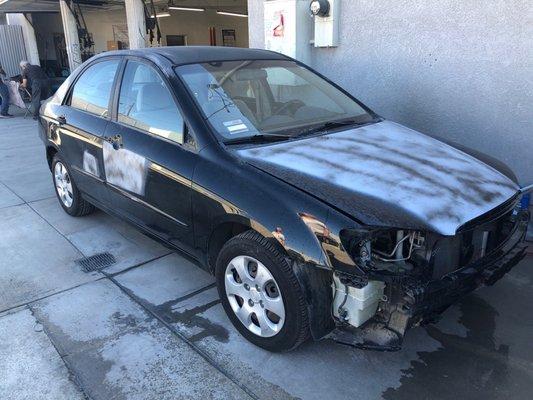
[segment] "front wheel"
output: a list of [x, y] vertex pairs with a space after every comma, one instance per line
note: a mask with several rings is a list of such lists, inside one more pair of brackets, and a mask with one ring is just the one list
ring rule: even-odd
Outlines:
[[77, 217], [86, 215], [91, 213], [94, 211], [95, 207], [82, 198], [81, 194], [75, 184], [72, 180], [70, 172], [66, 164], [60, 156], [56, 154], [52, 162], [52, 172], [55, 191], [60, 204], [62, 207], [69, 215]]
[[222, 249], [217, 259], [216, 272], [217, 286], [224, 309], [235, 327], [249, 341], [270, 351], [286, 351], [294, 349], [308, 338], [309, 332], [307, 309], [302, 289], [290, 265], [282, 254], [267, 240], [256, 232], [247, 231], [229, 240]]

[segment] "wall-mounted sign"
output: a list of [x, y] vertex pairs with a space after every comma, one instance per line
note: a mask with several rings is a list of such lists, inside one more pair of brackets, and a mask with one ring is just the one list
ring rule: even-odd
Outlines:
[[311, 39], [311, 30], [313, 21], [309, 13], [309, 0], [274, 0], [264, 2], [264, 22], [265, 48], [274, 51], [279, 52], [304, 62], [308, 61], [310, 50], [309, 40]]
[[235, 29], [222, 29], [222, 34], [223, 46], [235, 47], [236, 45], [236, 33]]
[[285, 36], [286, 21], [291, 19], [289, 8], [282, 2], [267, 2], [265, 5], [265, 12], [264, 16], [265, 20], [265, 46], [267, 49], [283, 53], [288, 55], [293, 52], [293, 50], [289, 40]]

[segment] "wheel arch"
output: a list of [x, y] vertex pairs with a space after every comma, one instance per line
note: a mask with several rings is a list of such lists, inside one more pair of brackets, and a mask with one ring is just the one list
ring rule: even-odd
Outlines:
[[306, 259], [305, 255], [294, 249], [286, 249], [264, 226], [241, 215], [227, 215], [230, 219], [217, 223], [211, 233], [208, 243], [208, 252], [207, 261], [210, 272], [214, 273], [217, 257], [225, 243], [234, 237], [248, 230], [252, 230], [264, 237], [285, 257], [290, 264], [303, 290], [308, 309], [309, 325], [312, 338], [317, 341], [327, 335], [334, 327], [334, 321], [332, 317], [332, 273], [330, 269], [322, 268]]
[[251, 229], [251, 225], [244, 220], [233, 219], [221, 222], [216, 225], [209, 236], [207, 248], [207, 264], [211, 273], [214, 273], [217, 257], [225, 243], [234, 237], [243, 232]]
[[52, 164], [54, 156], [58, 153], [58, 149], [55, 147], [51, 145], [48, 145], [46, 148], [46, 156], [48, 165], [50, 170], [52, 169]]
[[207, 247], [207, 265], [211, 273], [214, 273], [217, 257], [225, 243], [229, 241], [232, 238], [246, 231], [251, 230], [256, 232], [272, 242], [281, 253], [289, 257], [289, 255], [285, 248], [276, 240], [272, 236], [267, 229], [260, 224], [247, 218], [242, 215], [232, 214], [227, 214], [223, 220], [216, 223], [209, 236]]

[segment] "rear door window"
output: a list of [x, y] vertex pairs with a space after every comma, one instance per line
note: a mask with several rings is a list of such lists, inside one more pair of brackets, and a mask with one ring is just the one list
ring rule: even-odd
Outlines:
[[95, 63], [86, 69], [79, 78], [74, 85], [69, 102], [71, 107], [99, 116], [104, 117], [108, 116], [111, 93], [115, 77], [120, 60], [109, 60]]

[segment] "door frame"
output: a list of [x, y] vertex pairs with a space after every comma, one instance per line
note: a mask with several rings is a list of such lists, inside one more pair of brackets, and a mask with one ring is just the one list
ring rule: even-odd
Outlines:
[[[109, 112], [109, 120], [121, 126], [138, 131], [139, 133], [155, 137], [165, 141], [175, 146], [179, 146], [186, 150], [198, 153], [199, 149], [195, 146], [188, 144], [186, 140], [186, 136], [191, 136], [194, 143], [198, 143], [197, 136], [190, 127], [190, 119], [184, 111], [184, 109], [176, 95], [174, 87], [166, 75], [158, 65], [151, 60], [146, 58], [134, 55], [122, 56], [122, 62], [119, 66], [115, 81], [113, 85], [112, 94], [110, 99]], [[145, 64], [152, 68], [159, 76], [163, 81], [172, 96], [173, 100], [183, 119], [184, 125], [184, 142], [180, 144], [176, 142], [156, 134], [133, 127], [118, 121], [118, 104], [123, 77], [127, 66], [128, 61], [133, 61]]]
[[[135, 55], [125, 55], [119, 68], [112, 90], [108, 129], [113, 125], [136, 133], [154, 140], [160, 141], [182, 152], [188, 152], [193, 156], [198, 157], [199, 151], [195, 135], [190, 128], [189, 118], [186, 114], [175, 92], [175, 88], [163, 71], [163, 68], [151, 60]], [[146, 65], [155, 71], [169, 91], [177, 111], [181, 114], [183, 121], [184, 139], [182, 144], [151, 132], [146, 131], [119, 121], [118, 114], [121, 87], [127, 66], [130, 61]], [[189, 224], [162, 210], [144, 199], [117, 186], [109, 183], [106, 176], [106, 185], [109, 191], [113, 191], [116, 195], [125, 197], [130, 201], [155, 213], [183, 228], [188, 228], [193, 236], [194, 245], [194, 227], [192, 203], [189, 204]], [[187, 177], [171, 170], [160, 164], [156, 161], [146, 157], [148, 171], [159, 174], [182, 185], [190, 190], [190, 201], [192, 202], [193, 176]], [[170, 245], [181, 250], [195, 258], [191, 251], [185, 247], [177, 245], [160, 236], [157, 232], [141, 225], [142, 230]], [[131, 219], [124, 210], [114, 210], [124, 218], [138, 226], [137, 221]], [[192, 144], [187, 141], [187, 135], [193, 138]]]
[[[119, 76], [122, 72], [125, 61], [125, 57], [117, 55], [109, 55], [111, 56], [100, 57], [84, 66], [81, 70], [77, 72], [73, 82], [71, 82], [67, 91], [61, 103], [61, 107], [62, 106], [72, 107], [69, 103], [71, 99], [72, 93], [75, 86], [79, 80], [86, 70], [95, 65], [99, 63], [114, 60], [119, 60], [119, 62], [113, 83], [111, 88], [109, 101], [108, 104], [108, 112], [106, 117], [98, 116], [97, 117], [105, 119], [109, 121], [111, 120], [113, 101], [114, 103], [114, 97]], [[78, 111], [95, 116], [95, 114], [89, 113], [85, 110], [75, 109]]]

